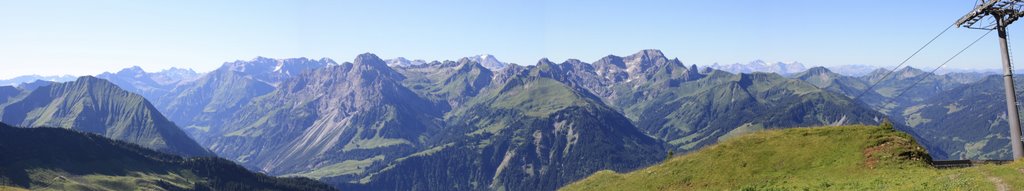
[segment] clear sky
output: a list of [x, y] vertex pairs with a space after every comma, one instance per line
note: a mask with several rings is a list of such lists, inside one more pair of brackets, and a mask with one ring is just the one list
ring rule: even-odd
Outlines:
[[[95, 74], [138, 65], [151, 72], [174, 66], [209, 71], [227, 61], [246, 60], [259, 56], [282, 58], [292, 57], [331, 58], [340, 62], [352, 60], [357, 54], [371, 52], [385, 58], [402, 57], [431, 60], [446, 60], [487, 53], [507, 62], [531, 65], [544, 56], [556, 61], [573, 58], [591, 62], [609, 54], [626, 55], [648, 48], [661, 49], [670, 57], [677, 57], [687, 64], [737, 63], [761, 59], [768, 61], [798, 61], [806, 64], [827, 66], [857, 64], [893, 66], [973, 7], [974, 0], [874, 0], [840, 1], [801, 0], [669, 1], [626, 0], [620, 1], [499, 1], [495, 0], [459, 1], [185, 1], [0, 1], [0, 79], [29, 74]], [[922, 68], [934, 67], [985, 32], [980, 30], [953, 29], [911, 62], [911, 66]], [[954, 68], [999, 68], [997, 36], [992, 34], [951, 64]], [[1010, 28], [1010, 44], [1017, 45], [1024, 37], [1024, 23]]]

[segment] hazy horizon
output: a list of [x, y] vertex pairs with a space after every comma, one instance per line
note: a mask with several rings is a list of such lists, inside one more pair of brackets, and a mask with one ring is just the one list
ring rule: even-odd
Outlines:
[[[151, 72], [173, 67], [210, 71], [229, 61], [251, 59], [258, 56], [274, 58], [330, 58], [340, 62], [349, 61], [359, 53], [372, 52], [383, 58], [405, 57], [410, 59], [449, 60], [480, 54], [491, 54], [505, 62], [529, 65], [542, 58], [560, 61], [572, 58], [590, 62], [607, 55], [627, 55], [643, 49], [660, 49], [669, 57], [678, 58], [685, 63], [700, 65], [744, 63], [759, 59], [771, 62], [800, 62], [810, 66], [866, 65], [894, 66], [969, 10], [974, 2], [915, 1], [865, 1], [828, 3], [843, 9], [824, 9], [810, 1], [763, 2], [759, 1], [699, 1], [561, 2], [527, 1], [486, 3], [482, 2], [429, 2], [407, 1], [368, 2], [357, 1], [257, 2], [232, 1], [228, 2], [130, 2], [108, 1], [91, 2], [59, 1], [0, 2], [0, 24], [7, 26], [0, 33], [0, 51], [10, 69], [0, 72], [0, 80], [25, 75], [93, 75], [137, 65]], [[907, 64], [916, 68], [933, 68], [984, 32], [979, 30], [954, 28]], [[1000, 68], [995, 35], [990, 35], [949, 64], [949, 68]], [[1010, 44], [1019, 43], [1014, 26], [1010, 28]]]
[[[30, 76], [35, 75], [43, 77], [59, 77], [70, 76], [74, 77], [87, 76], [93, 76], [108, 72], [115, 73], [133, 67], [139, 67], [148, 73], [153, 73], [173, 69], [173, 68], [191, 70], [198, 73], [205, 73], [210, 72], [226, 63], [241, 61], [250, 61], [260, 57], [275, 59], [306, 58], [311, 59], [319, 59], [324, 58], [331, 59], [339, 63], [351, 62], [351, 60], [342, 60], [326, 57], [317, 58], [301, 57], [273, 58], [275, 57], [258, 56], [248, 59], [239, 59], [226, 61], [215, 64], [216, 67], [206, 70], [200, 70], [193, 68], [175, 66], [171, 66], [166, 68], [158, 68], [152, 69], [137, 65], [134, 65], [121, 68], [113, 68], [98, 73], [88, 74], [22, 74], [6, 77], [0, 77], [0, 80], [7, 80], [19, 77]], [[710, 63], [706, 64], [690, 63], [683, 62], [686, 65], [696, 65], [701, 68], [710, 67], [715, 64], [722, 65], [742, 64], [745, 65], [750, 64], [756, 61], [762, 61], [767, 64], [784, 63], [788, 64], [797, 63], [801, 64], [808, 69], [815, 67], [821, 67], [832, 68], [839, 67], [862, 66], [880, 68], [889, 70], [893, 69], [896, 65], [876, 65], [862, 64], [834, 65], [830, 66], [805, 63], [800, 61], [773, 61], [758, 59], [748, 61], [733, 63]], [[947, 66], [935, 72], [941, 74], [951, 71], [956, 72], [986, 72], [1001, 71], [1001, 68], [959, 68]], [[527, 64], [506, 62], [500, 55], [486, 54], [479, 54], [470, 56], [491, 55], [500, 61], [511, 64], [524, 65], [536, 65], [535, 61]], [[381, 57], [386, 60], [401, 57], [410, 60], [423, 60], [423, 59], [398, 56], [396, 57]], [[428, 63], [434, 61], [456, 61], [464, 57], [455, 58], [440, 60], [424, 60]], [[910, 67], [927, 71], [935, 69], [934, 67], [926, 67], [910, 66]], [[551, 60], [552, 62], [561, 63], [569, 59], [576, 59], [574, 58], [569, 58], [565, 60]], [[610, 54], [612, 55], [625, 57], [631, 54]], [[580, 60], [587, 63], [592, 63], [598, 59], [590, 61]], [[665, 53], [668, 58], [674, 58], [671, 54]], [[903, 65], [900, 69], [907, 67]], [[546, 58], [538, 58], [540, 60]]]

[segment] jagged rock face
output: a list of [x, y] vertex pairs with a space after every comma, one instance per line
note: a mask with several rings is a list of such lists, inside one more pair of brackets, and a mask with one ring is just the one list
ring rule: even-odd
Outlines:
[[614, 86], [617, 82], [612, 79], [608, 79], [601, 76], [601, 74], [595, 72], [595, 65], [588, 64], [578, 60], [572, 59], [566, 61], [560, 64], [555, 64], [550, 62], [545, 59], [538, 63], [538, 69], [542, 68], [547, 71], [539, 71], [540, 75], [544, 75], [570, 85], [575, 88], [580, 89], [581, 92], [588, 92], [593, 94], [598, 97], [603, 98], [614, 96]]
[[[664, 151], [662, 143], [638, 131], [629, 120], [605, 105], [598, 98], [551, 78], [551, 70], [539, 64], [520, 71], [502, 83], [492, 86], [464, 106], [448, 114], [447, 131], [450, 136], [435, 147], [399, 160], [387, 168], [368, 175], [368, 183], [345, 183], [338, 185], [343, 188], [378, 190], [430, 190], [447, 189], [470, 190], [553, 190], [569, 182], [586, 176], [601, 169], [630, 170], [658, 161]], [[328, 180], [335, 182], [347, 182], [352, 180], [336, 178]]]
[[608, 56], [591, 64], [572, 59], [558, 64], [542, 58], [535, 66], [508, 65], [495, 71], [471, 58], [390, 68], [385, 61], [371, 54], [359, 55], [355, 61], [299, 73], [275, 83], [244, 71], [258, 71], [256, 66], [235, 67], [210, 73], [179, 90], [178, 104], [197, 103], [186, 107], [167, 105], [202, 143], [223, 156], [249, 167], [275, 175], [311, 176], [346, 188], [367, 189], [471, 189], [551, 190], [600, 169], [627, 170], [661, 160], [666, 147], [687, 152], [723, 138], [761, 129], [851, 123], [874, 123], [876, 114], [848, 99], [820, 89], [809, 83], [762, 73], [737, 75], [715, 70], [701, 72], [694, 64], [688, 67], [677, 59], [669, 59], [658, 50], [645, 50], [626, 57]]
[[[539, 75], [545, 75], [592, 93], [630, 118], [639, 128], [656, 137], [669, 142], [681, 151], [687, 151], [716, 142], [722, 137], [733, 136], [758, 129], [846, 123], [874, 123], [882, 116], [845, 98], [820, 90], [812, 85], [780, 76], [761, 73], [737, 75], [719, 71], [700, 72], [695, 65], [687, 67], [677, 59], [669, 59], [657, 50], [645, 50], [626, 57], [608, 56], [591, 65], [573, 59], [561, 64], [554, 64], [545, 59], [538, 62]], [[846, 115], [838, 111], [845, 110], [819, 106], [826, 105], [849, 108], [857, 115]], [[731, 120], [722, 120], [721, 117], [731, 117]], [[764, 116], [789, 116], [784, 118]]]
[[611, 88], [596, 86], [590, 89], [611, 102], [619, 99], [623, 96], [622, 92], [629, 92], [634, 91], [642, 86], [650, 86], [673, 87], [681, 83], [702, 78], [704, 76], [697, 70], [695, 66], [688, 68], [677, 59], [669, 59], [657, 50], [645, 50], [626, 57], [620, 57], [612, 55], [604, 57], [593, 64], [596, 74], [611, 82], [618, 87]]
[[248, 61], [225, 62], [220, 68], [201, 76], [193, 71], [189, 70], [173, 68], [155, 73], [147, 73], [140, 68], [136, 67], [126, 69], [114, 74], [108, 73], [100, 74], [101, 78], [109, 79], [120, 86], [125, 87], [130, 91], [139, 93], [156, 104], [171, 120], [184, 127], [189, 134], [203, 143], [209, 135], [210, 128], [219, 128], [211, 121], [229, 117], [234, 111], [254, 98], [270, 92], [284, 80], [290, 78], [303, 72], [336, 64], [333, 60], [323, 58], [316, 60], [304, 58], [274, 59], [261, 57]]
[[59, 127], [97, 134], [114, 139], [133, 143], [160, 151], [189, 156], [200, 156], [211, 155], [208, 151], [187, 136], [184, 132], [158, 112], [152, 105], [141, 96], [126, 91], [107, 81], [97, 78], [86, 76], [72, 82], [60, 83], [37, 88], [26, 95], [3, 105], [3, 109], [0, 114], [4, 123], [27, 127]]
[[209, 132], [220, 132], [218, 123], [228, 118], [245, 104], [250, 103], [254, 98], [267, 94], [275, 89], [272, 85], [265, 83], [245, 74], [230, 70], [219, 70], [208, 73], [196, 80], [177, 87], [169, 94], [162, 98], [156, 105], [171, 120], [178, 124], [192, 136], [205, 145], [209, 137], [218, 135]]
[[262, 57], [258, 57], [249, 61], [238, 61], [226, 63], [217, 70], [228, 70], [237, 72], [248, 75], [257, 80], [276, 86], [284, 80], [306, 71], [338, 64], [334, 61], [327, 58], [323, 58], [316, 60], [305, 58], [274, 59]]
[[448, 108], [440, 108], [446, 111], [459, 106], [478, 94], [482, 90], [490, 85], [494, 77], [494, 73], [480, 64], [469, 59], [463, 58], [458, 61], [432, 62], [428, 64], [419, 65], [412, 67], [402, 67], [395, 69], [400, 73], [407, 77], [402, 83], [422, 97], [433, 100], [443, 101], [448, 103]]
[[[810, 84], [770, 74], [735, 75], [719, 71], [699, 73], [695, 66], [687, 67], [676, 59], [667, 59], [659, 51], [649, 50], [626, 57], [609, 56], [592, 65], [571, 59], [558, 65], [544, 58], [534, 66], [524, 67], [513, 65], [497, 72], [489, 87], [462, 107], [455, 108], [446, 115], [446, 135], [456, 135], [434, 145], [441, 145], [404, 158], [378, 172], [366, 172], [365, 178], [344, 177], [326, 178], [328, 182], [342, 182], [342, 188], [369, 189], [438, 189], [455, 187], [468, 190], [490, 189], [535, 190], [555, 189], [551, 185], [564, 184], [564, 179], [546, 177], [565, 171], [557, 168], [571, 163], [562, 157], [576, 151], [583, 153], [606, 152], [586, 149], [605, 148], [601, 143], [640, 139], [632, 133], [621, 132], [613, 133], [621, 136], [605, 136], [601, 141], [581, 141], [590, 133], [613, 129], [599, 124], [620, 124], [613, 127], [631, 126], [634, 122], [638, 127], [622, 129], [639, 129], [662, 140], [670, 141], [673, 149], [688, 151], [716, 142], [720, 139], [760, 129], [855, 123], [873, 123], [882, 116], [844, 97], [818, 89]], [[625, 149], [612, 156], [638, 156], [624, 161], [642, 161], [658, 148], [650, 142], [633, 147], [644, 151]], [[450, 164], [448, 169], [434, 168], [425, 164], [448, 161], [474, 161], [472, 166]], [[625, 169], [630, 167], [603, 164], [599, 161], [584, 161], [608, 168]], [[628, 126], [614, 121], [625, 118], [616, 109], [633, 118]], [[574, 128], [564, 128], [564, 124], [589, 124]], [[572, 173], [557, 175], [561, 177], [575, 177]], [[569, 151], [553, 155], [551, 150]], [[456, 176], [452, 173], [469, 174], [474, 176]], [[585, 168], [569, 170], [587, 172]], [[605, 107], [605, 100], [614, 104]], [[616, 161], [621, 159], [600, 159], [606, 161]], [[555, 140], [550, 145], [543, 140]], [[404, 177], [418, 177], [410, 181]], [[571, 115], [578, 118], [561, 118]], [[414, 181], [422, 179], [432, 182]]]
[[[178, 82], [170, 91], [156, 100], [157, 107], [174, 122], [180, 125], [193, 137], [206, 146], [211, 136], [220, 136], [209, 132], [219, 132], [224, 119], [229, 118], [244, 105], [250, 103], [253, 99], [271, 92], [284, 80], [311, 70], [337, 64], [332, 59], [323, 58], [317, 60], [302, 58], [276, 59], [258, 57], [249, 61], [238, 61], [225, 63], [219, 68], [196, 79]], [[160, 75], [153, 75], [153, 79], [161, 76], [173, 76], [175, 71], [169, 70]]]
[[243, 106], [230, 119], [219, 132], [212, 132], [223, 136], [211, 138], [208, 144], [212, 150], [224, 156], [273, 174], [292, 173], [349, 160], [360, 160], [380, 155], [392, 159], [421, 147], [430, 134], [441, 127], [441, 111], [437, 109], [438, 104], [422, 98], [399, 83], [405, 77], [385, 65], [384, 61], [371, 54], [365, 54], [358, 56], [355, 62], [319, 69], [285, 81], [278, 89]]
[[659, 50], [645, 50], [641, 52], [627, 57], [622, 60], [626, 62], [628, 72], [637, 79], [642, 81], [635, 83], [652, 82], [658, 82], [667, 83], [672, 86], [682, 82], [698, 79], [702, 77], [697, 71], [692, 70], [684, 65], [677, 59], [669, 59], [662, 54]]
[[[657, 50], [647, 50], [627, 57], [608, 56], [592, 64], [571, 60], [558, 64], [542, 58], [535, 66], [524, 67], [513, 65], [497, 72], [489, 87], [470, 101], [446, 114], [446, 140], [433, 145], [440, 145], [398, 160], [387, 168], [367, 172], [364, 176], [325, 178], [330, 182], [342, 182], [342, 188], [367, 189], [438, 189], [455, 187], [468, 190], [493, 189], [534, 190], [551, 190], [564, 183], [565, 179], [548, 177], [565, 171], [588, 172], [588, 168], [558, 169], [572, 163], [562, 157], [576, 151], [583, 153], [608, 152], [604, 143], [643, 139], [645, 133], [670, 143], [672, 148], [682, 152], [693, 150], [716, 142], [720, 139], [762, 129], [855, 123], [875, 123], [882, 116], [842, 96], [818, 89], [810, 84], [776, 75], [762, 73], [738, 75], [717, 71], [702, 74], [693, 66], [687, 67], [676, 59], [668, 59]], [[582, 162], [618, 169], [630, 169], [625, 166], [611, 165], [600, 161], [630, 161], [635, 164], [655, 157], [649, 154], [658, 150], [656, 142], [628, 141], [637, 146], [619, 150], [612, 156], [637, 156], [630, 159], [606, 159]], [[441, 168], [434, 168], [424, 164], [447, 161], [472, 161], [476, 165]], [[625, 131], [629, 129], [637, 133], [617, 132], [594, 141], [584, 141], [578, 137], [587, 137], [596, 132]], [[587, 124], [576, 128], [564, 128], [564, 124]], [[557, 175], [561, 177], [576, 177], [572, 173]], [[566, 151], [559, 154], [552, 154], [551, 150]], [[616, 120], [633, 121], [626, 125]], [[403, 177], [419, 177], [409, 181]], [[427, 182], [414, 181], [419, 179], [431, 180]]]

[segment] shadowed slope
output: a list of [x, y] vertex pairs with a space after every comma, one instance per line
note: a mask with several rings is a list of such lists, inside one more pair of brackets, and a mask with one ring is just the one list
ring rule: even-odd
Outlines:
[[16, 128], [0, 123], [0, 188], [7, 186], [26, 188], [33, 190], [273, 190], [333, 190], [332, 188], [312, 180], [295, 178], [276, 178], [253, 173], [229, 161], [218, 158], [184, 158], [157, 152], [128, 143], [108, 139], [95, 135], [54, 128]]

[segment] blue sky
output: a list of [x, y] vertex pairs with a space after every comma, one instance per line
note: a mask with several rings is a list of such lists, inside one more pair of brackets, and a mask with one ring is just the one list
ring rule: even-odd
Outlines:
[[[371, 52], [385, 58], [399, 57], [443, 60], [488, 53], [508, 62], [531, 65], [544, 56], [558, 62], [571, 57], [591, 62], [609, 54], [625, 55], [649, 48], [662, 49], [669, 57], [677, 57], [687, 64], [737, 63], [760, 59], [768, 61], [797, 61], [810, 65], [836, 65], [859, 64], [891, 66], [896, 64], [973, 7], [974, 0], [911, 0], [813, 1], [809, 0], [663, 1], [633, 0], [629, 1], [327, 1], [0, 1], [0, 55], [5, 69], [0, 71], [0, 79], [29, 74], [96, 74], [136, 65], [154, 71], [174, 66], [209, 71], [226, 61], [247, 60], [257, 56], [276, 57], [327, 57], [340, 61], [349, 61], [360, 53]], [[921, 68], [933, 68], [985, 31], [953, 29], [908, 64]], [[951, 68], [999, 68], [998, 45], [993, 33], [953, 62]], [[1010, 28], [1010, 45], [1020, 44], [1024, 31], [1020, 24]]]

